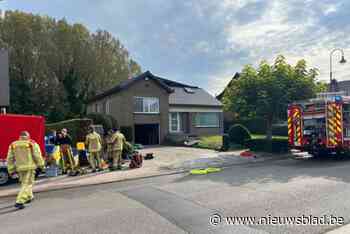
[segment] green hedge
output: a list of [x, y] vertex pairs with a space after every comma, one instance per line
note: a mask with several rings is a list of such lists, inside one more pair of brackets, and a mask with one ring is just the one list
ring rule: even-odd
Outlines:
[[[236, 124], [240, 124], [244, 126], [253, 134], [266, 134], [267, 126], [266, 127], [266, 122], [264, 119], [260, 118], [256, 118], [248, 120], [243, 120], [231, 122], [225, 122], [224, 125], [224, 129], [227, 134], [231, 126]], [[274, 125], [272, 129], [273, 135], [286, 136], [288, 131], [287, 126], [275, 125]]]
[[276, 153], [283, 153], [288, 152], [289, 149], [288, 144], [288, 140], [286, 139], [273, 139], [270, 141], [269, 141], [265, 139], [252, 139], [245, 142], [245, 146], [249, 148], [250, 150], [254, 151], [258, 151]]
[[118, 128], [118, 123], [116, 119], [113, 116], [109, 115], [102, 114], [96, 113], [92, 113], [87, 115], [87, 118], [92, 119], [94, 125], [95, 124], [99, 124], [103, 126], [105, 132], [107, 132], [111, 129], [116, 128]]
[[278, 136], [288, 136], [288, 127], [286, 126], [273, 126], [272, 130], [272, 134]]
[[256, 134], [262, 134], [266, 133], [266, 122], [264, 119], [260, 118], [253, 118], [255, 119], [243, 120], [236, 121], [230, 122], [225, 122], [224, 125], [224, 129], [227, 134], [231, 126], [236, 124], [240, 124], [246, 127], [251, 133]]
[[73, 119], [65, 121], [50, 124], [46, 124], [46, 133], [50, 133], [54, 130], [59, 131], [64, 128], [67, 128], [69, 134], [72, 138], [75, 145], [77, 143], [75, 142], [85, 141], [85, 138], [88, 132], [88, 130], [89, 126], [94, 122], [90, 119]]

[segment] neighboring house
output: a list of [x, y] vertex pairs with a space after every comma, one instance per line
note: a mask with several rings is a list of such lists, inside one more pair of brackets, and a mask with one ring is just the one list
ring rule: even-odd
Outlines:
[[338, 81], [334, 84], [336, 91], [341, 91], [345, 92], [346, 97], [347, 96], [350, 96], [350, 80], [345, 80], [347, 81]]
[[[230, 81], [221, 93], [215, 97], [220, 101], [223, 102], [223, 98], [225, 94], [226, 91], [233, 85], [235, 80], [239, 79], [240, 75], [241, 74], [237, 72]], [[224, 122], [226, 126], [225, 127], [226, 130], [234, 121], [235, 119], [235, 114], [233, 112], [229, 111], [224, 111]]]
[[215, 97], [219, 100], [222, 101], [223, 98], [226, 91], [233, 85], [233, 81], [239, 79], [240, 75], [240, 73], [236, 72], [232, 79], [230, 81], [226, 86], [222, 92], [218, 95]]
[[184, 84], [158, 77], [148, 71], [138, 76], [125, 81], [113, 88], [96, 96], [89, 101], [87, 111], [89, 113], [99, 113], [110, 114], [116, 118], [120, 127], [131, 127], [133, 130], [133, 142], [147, 145], [163, 143], [167, 136], [183, 137], [188, 136], [219, 135], [223, 133], [223, 124], [222, 105], [219, 101], [204, 90], [194, 86]]

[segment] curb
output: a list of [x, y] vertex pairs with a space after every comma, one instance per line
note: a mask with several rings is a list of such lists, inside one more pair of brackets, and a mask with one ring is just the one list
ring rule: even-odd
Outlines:
[[[48, 192], [65, 190], [77, 188], [82, 188], [92, 186], [104, 185], [107, 184], [121, 182], [135, 181], [136, 180], [153, 178], [172, 175], [188, 173], [193, 169], [195, 169], [196, 168], [192, 168], [188, 169], [183, 169], [172, 171], [159, 174], [129, 178], [119, 180], [115, 180], [103, 182], [95, 183], [90, 183], [79, 185], [69, 185], [55, 186], [47, 188], [48, 189], [43, 188], [42, 190], [34, 191], [33, 192], [37, 194]], [[268, 159], [256, 162], [247, 162], [241, 163], [227, 164], [222, 166], [218, 165], [217, 167], [219, 167], [223, 169], [231, 168], [235, 166], [239, 166], [252, 164], [266, 162], [273, 161], [277, 160], [275, 159], [270, 158]], [[17, 195], [17, 191], [11, 194], [0, 195], [0, 198], [6, 198], [13, 197]], [[276, 159], [279, 160], [281, 159]]]
[[[134, 181], [135, 180], [145, 179], [158, 177], [171, 175], [182, 174], [187, 172], [189, 171], [183, 170], [179, 170], [181, 171], [176, 171], [172, 172], [146, 176], [130, 178], [120, 180], [116, 180], [103, 182], [86, 184], [79, 185], [55, 186], [57, 187], [54, 186], [50, 188], [34, 191], [32, 192], [38, 194], [48, 192], [65, 190], [77, 188], [82, 188], [91, 186], [95, 186], [113, 183], [120, 182]], [[17, 190], [16, 192], [12, 194], [0, 195], [0, 198], [6, 198], [13, 197], [17, 195]]]

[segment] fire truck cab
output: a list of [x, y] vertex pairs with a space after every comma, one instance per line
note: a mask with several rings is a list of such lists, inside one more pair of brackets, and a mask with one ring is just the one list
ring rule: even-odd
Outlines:
[[306, 152], [313, 156], [330, 155], [344, 155], [350, 152], [350, 96], [345, 96], [344, 92], [331, 92], [318, 94], [316, 98], [291, 104], [288, 108], [288, 135], [290, 147], [296, 151], [301, 152]]

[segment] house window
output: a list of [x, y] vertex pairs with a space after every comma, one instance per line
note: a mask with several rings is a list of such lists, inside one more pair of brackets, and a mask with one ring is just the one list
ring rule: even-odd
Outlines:
[[220, 126], [220, 122], [219, 113], [198, 113], [197, 112], [195, 121], [196, 127], [218, 127]]
[[96, 103], [98, 104], [95, 104], [95, 112], [97, 113], [101, 113], [102, 110], [100, 109], [102, 109], [100, 104]]
[[169, 128], [170, 132], [180, 132], [180, 114], [177, 112], [172, 112], [170, 113], [169, 114]]
[[110, 100], [107, 100], [105, 103], [105, 112], [106, 114], [110, 114]]
[[154, 97], [134, 97], [134, 112], [137, 113], [159, 113], [159, 99]]

